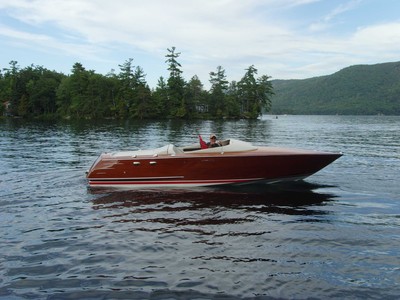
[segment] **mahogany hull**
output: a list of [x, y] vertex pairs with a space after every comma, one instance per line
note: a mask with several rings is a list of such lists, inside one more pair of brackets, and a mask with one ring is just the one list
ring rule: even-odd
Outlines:
[[241, 184], [261, 181], [266, 182], [275, 182], [302, 179], [311, 175], [328, 165], [343, 154], [264, 147], [261, 147], [251, 152], [194, 154], [186, 153], [174, 155], [133, 157], [129, 156], [121, 156], [115, 157], [110, 154], [102, 154], [87, 173], [88, 184], [92, 187], [115, 187], [138, 188], [173, 187], [191, 187], [230, 184]]

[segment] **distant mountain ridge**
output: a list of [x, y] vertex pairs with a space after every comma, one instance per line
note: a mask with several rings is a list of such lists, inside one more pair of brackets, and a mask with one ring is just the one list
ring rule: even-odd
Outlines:
[[274, 114], [335, 114], [374, 115], [378, 114], [391, 115], [400, 115], [400, 62], [392, 62], [372, 65], [356, 65], [345, 68], [331, 75], [310, 78], [299, 80], [271, 80], [275, 93], [272, 97], [272, 108], [271, 112]]

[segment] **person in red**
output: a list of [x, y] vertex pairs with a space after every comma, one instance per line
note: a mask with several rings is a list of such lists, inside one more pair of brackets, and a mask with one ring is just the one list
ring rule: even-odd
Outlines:
[[215, 134], [211, 134], [210, 137], [210, 142], [207, 143], [207, 147], [209, 148], [218, 147], [221, 145], [217, 142], [217, 138]]
[[220, 145], [217, 141], [216, 135], [215, 134], [211, 134], [210, 137], [210, 142], [206, 143], [202, 138], [200, 134], [199, 136], [199, 140], [201, 148], [202, 149], [212, 148], [215, 147], [219, 147]]
[[201, 135], [198, 135], [201, 148], [202, 149], [207, 149], [208, 147], [206, 142], [202, 139]]

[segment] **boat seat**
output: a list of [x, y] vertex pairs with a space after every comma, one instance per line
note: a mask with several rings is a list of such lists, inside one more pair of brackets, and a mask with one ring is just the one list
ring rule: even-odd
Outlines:
[[[182, 148], [184, 152], [187, 152], [201, 150], [205, 150], [200, 147], [198, 143]], [[219, 141], [220, 146], [226, 146], [230, 144], [230, 139], [225, 140]], [[218, 148], [217, 146], [216, 148]], [[206, 149], [208, 149], [207, 147]]]
[[225, 140], [219, 141], [219, 144], [222, 146], [226, 146], [230, 144], [230, 139]]

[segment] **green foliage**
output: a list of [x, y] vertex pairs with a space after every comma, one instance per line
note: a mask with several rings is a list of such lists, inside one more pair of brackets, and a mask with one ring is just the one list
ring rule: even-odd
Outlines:
[[247, 69], [245, 74], [243, 78], [238, 82], [239, 95], [240, 99], [239, 100], [246, 117], [251, 118], [255, 118], [262, 114], [263, 110], [269, 110], [271, 102], [270, 97], [273, 93], [273, 89], [271, 83], [268, 81], [269, 77], [264, 75], [257, 79], [255, 77], [258, 71], [253, 65]]
[[276, 80], [272, 81], [275, 93], [272, 99], [272, 112], [277, 113], [300, 114], [338, 114], [371, 115], [375, 114], [400, 115], [400, 62], [371, 65], [360, 65], [349, 67], [331, 75], [301, 80]]
[[166, 106], [168, 101], [168, 88], [164, 78], [160, 77], [156, 88], [152, 93], [152, 102], [153, 104], [151, 112], [149, 118], [157, 118], [161, 117], [166, 110]]
[[176, 48], [172, 47], [171, 49], [167, 49], [169, 53], [165, 56], [167, 57], [166, 63], [168, 63], [168, 70], [170, 71], [170, 75], [167, 81], [168, 91], [168, 99], [169, 117], [175, 117], [182, 118], [186, 116], [186, 105], [184, 96], [184, 92], [185, 82], [182, 76], [181, 65], [177, 60], [181, 53], [175, 52]]
[[204, 90], [203, 85], [198, 77], [195, 74], [185, 86], [185, 93], [184, 95], [186, 107], [186, 113], [188, 118], [199, 117], [202, 115], [208, 115], [208, 93]]
[[30, 118], [47, 118], [101, 119], [108, 118], [131, 119], [182, 118], [256, 118], [262, 113], [263, 109], [269, 110], [269, 97], [272, 93], [272, 87], [266, 75], [256, 79], [257, 70], [252, 65], [247, 69], [245, 75], [239, 83], [227, 81], [224, 68], [218, 66], [216, 72], [210, 72], [210, 78], [211, 88], [209, 92], [205, 90], [200, 80], [195, 74], [187, 83], [182, 76], [181, 65], [178, 60], [181, 53], [176, 52], [176, 48], [167, 49], [166, 62], [169, 76], [166, 80], [161, 76], [156, 88], [151, 90], [146, 81], [146, 75], [141, 67], [132, 65], [134, 59], [130, 58], [120, 65], [120, 72], [116, 75], [113, 70], [105, 76], [86, 69], [81, 63], [75, 63], [69, 76], [34, 65], [21, 69], [16, 61], [11, 61], [9, 68], [4, 68], [0, 76], [1, 114]]
[[225, 108], [226, 106], [226, 97], [228, 86], [228, 82], [226, 79], [225, 70], [219, 65], [216, 72], [210, 72], [211, 93], [210, 96], [210, 112], [213, 117], [218, 118], [224, 117]]
[[36, 66], [32, 65], [21, 70], [15, 61], [10, 61], [10, 68], [3, 69], [4, 75], [0, 77], [0, 95], [3, 103], [10, 103], [6, 113], [10, 115], [16, 115], [24, 117], [34, 117], [53, 114], [56, 112], [56, 90], [61, 82], [63, 75], [46, 69], [40, 66]]

